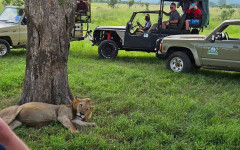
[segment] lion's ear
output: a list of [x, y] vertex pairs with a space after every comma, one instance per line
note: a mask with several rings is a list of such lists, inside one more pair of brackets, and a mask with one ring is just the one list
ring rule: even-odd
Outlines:
[[90, 98], [86, 98], [87, 103], [88, 102], [91, 102], [91, 99]]
[[78, 100], [79, 99], [75, 98], [72, 104], [74, 109], [76, 109], [78, 101]]
[[94, 106], [90, 106], [90, 110], [93, 110], [95, 107]]

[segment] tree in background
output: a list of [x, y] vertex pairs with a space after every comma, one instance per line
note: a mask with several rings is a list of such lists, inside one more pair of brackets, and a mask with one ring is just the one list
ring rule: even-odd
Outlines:
[[10, 4], [17, 6], [23, 6], [24, 2], [24, 0], [3, 0], [2, 3], [4, 6], [8, 5], [12, 5]]
[[128, 2], [129, 8], [133, 6], [135, 2], [134, 0], [129, 0]]
[[231, 19], [232, 15], [234, 14], [235, 10], [234, 10], [232, 5], [225, 5], [227, 4], [220, 6], [220, 8], [222, 11], [220, 15], [220, 18], [222, 21]]
[[108, 4], [110, 7], [115, 8], [115, 7], [118, 2], [117, 0], [110, 0]]
[[149, 11], [149, 3], [146, 2], [145, 5], [147, 11]]

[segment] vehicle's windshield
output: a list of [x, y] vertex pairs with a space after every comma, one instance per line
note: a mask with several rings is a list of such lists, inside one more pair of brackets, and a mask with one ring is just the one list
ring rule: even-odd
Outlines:
[[22, 15], [23, 15], [23, 11], [22, 9], [14, 8], [7, 7], [7, 9], [6, 7], [0, 16], [0, 21], [2, 21], [10, 23], [14, 23], [18, 24], [21, 19]]

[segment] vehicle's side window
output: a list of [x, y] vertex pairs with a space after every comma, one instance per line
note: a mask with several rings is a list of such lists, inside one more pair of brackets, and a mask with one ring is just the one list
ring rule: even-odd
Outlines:
[[228, 34], [229, 35], [229, 39], [240, 39], [240, 25], [229, 25], [223, 32]]

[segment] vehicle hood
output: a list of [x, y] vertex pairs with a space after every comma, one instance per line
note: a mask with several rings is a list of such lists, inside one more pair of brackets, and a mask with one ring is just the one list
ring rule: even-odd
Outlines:
[[116, 30], [114, 31], [119, 30], [126, 30], [126, 26], [98, 26], [100, 27], [96, 27], [95, 30]]
[[191, 34], [187, 35], [176, 35], [168, 36], [163, 39], [167, 40], [165, 39], [174, 40], [187, 40], [185, 39], [190, 40], [198, 40], [205, 39], [207, 35], [196, 35]]
[[13, 23], [8, 23], [0, 22], [0, 28], [3, 28], [15, 26], [17, 25]]

